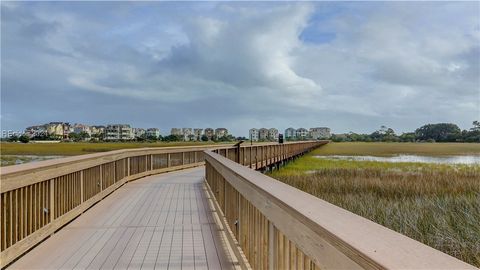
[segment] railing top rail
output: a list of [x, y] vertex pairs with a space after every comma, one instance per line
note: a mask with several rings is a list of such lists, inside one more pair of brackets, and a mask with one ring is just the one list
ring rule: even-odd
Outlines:
[[[207, 150], [205, 156], [206, 161], [216, 168], [224, 177], [228, 181], [234, 186], [237, 180], [251, 187], [263, 197], [263, 201], [250, 201], [260, 209], [271, 209], [270, 205], [276, 205], [285, 212], [293, 219], [299, 221], [309, 229], [302, 237], [300, 241], [319, 236], [353, 261], [364, 268], [386, 269], [476, 269], [476, 268], [451, 256], [353, 213], [329, 203], [314, 196], [255, 171], [234, 162], [222, 156]], [[263, 214], [276, 225], [288, 222], [278, 218], [279, 215], [266, 210]], [[241, 194], [245, 196], [253, 196], [248, 194]], [[297, 243], [300, 247], [303, 243]], [[309, 236], [308, 233], [316, 234]], [[308, 249], [303, 251], [308, 253]]]
[[[11, 174], [22, 173], [26, 173], [33, 170], [47, 169], [53, 167], [57, 167], [69, 165], [73, 163], [98, 159], [99, 161], [105, 158], [118, 157], [118, 159], [145, 154], [156, 154], [180, 152], [192, 150], [202, 151], [212, 149], [227, 147], [231, 147], [231, 144], [221, 144], [217, 145], [186, 146], [151, 147], [115, 150], [104, 152], [79, 155], [48, 160], [3, 167], [0, 167], [0, 178]], [[106, 160], [110, 162], [115, 160]]]

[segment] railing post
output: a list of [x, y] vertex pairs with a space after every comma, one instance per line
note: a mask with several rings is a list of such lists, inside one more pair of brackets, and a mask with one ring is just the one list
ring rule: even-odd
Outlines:
[[100, 191], [104, 190], [103, 189], [103, 170], [102, 165], [99, 165], [100, 169]]
[[127, 160], [127, 176], [131, 175], [130, 174], [130, 157], [128, 157]]
[[182, 152], [182, 165], [185, 165], [185, 152]]
[[151, 154], [150, 157], [150, 170], [153, 170], [153, 154]]
[[84, 200], [84, 177], [83, 170], [81, 170], [80, 173], [80, 193], [81, 201], [83, 204]]
[[167, 167], [170, 167], [171, 165], [171, 156], [169, 152], [167, 155]]
[[275, 235], [274, 230], [275, 228], [272, 222], [270, 220], [269, 222], [269, 230], [268, 228], [269, 234], [269, 240], [268, 259], [268, 268], [269, 270], [273, 270], [274, 269], [275, 257]]
[[194, 154], [194, 163], [197, 163], [198, 162], [197, 155], [197, 151], [195, 151]]
[[50, 182], [50, 222], [54, 222], [53, 221], [55, 218], [55, 185], [54, 183], [55, 179], [51, 179]]

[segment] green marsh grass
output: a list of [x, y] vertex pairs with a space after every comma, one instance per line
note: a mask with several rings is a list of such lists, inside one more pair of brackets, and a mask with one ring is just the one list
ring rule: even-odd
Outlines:
[[[386, 153], [390, 154], [409, 153], [400, 149], [393, 151], [382, 145], [377, 149], [372, 145], [373, 149], [364, 152], [352, 152], [350, 143], [347, 151], [341, 143], [341, 148], [333, 144], [318, 149], [309, 154], [290, 163], [281, 169], [268, 174], [279, 180], [405, 235], [480, 268], [480, 165], [458, 165], [415, 163], [397, 163], [366, 161], [332, 160], [316, 158], [312, 155], [329, 153], [337, 155], [371, 155], [375, 153]], [[428, 149], [431, 154], [444, 155], [444, 150], [450, 154], [456, 151], [467, 153], [466, 149], [455, 150], [445, 149]], [[358, 146], [356, 151], [364, 147]], [[428, 151], [421, 148], [422, 153]]]

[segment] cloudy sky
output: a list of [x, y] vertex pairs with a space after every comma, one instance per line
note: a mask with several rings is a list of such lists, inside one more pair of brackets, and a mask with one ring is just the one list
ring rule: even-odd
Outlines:
[[426, 123], [453, 122], [466, 129], [471, 127], [472, 121], [480, 119], [480, 2], [371, 2], [365, 3], [333, 2], [300, 3], [244, 2], [140, 2], [1, 2], [1, 129], [23, 130], [26, 126], [54, 121], [80, 122], [90, 124], [129, 123], [136, 127], [159, 127], [165, 135], [173, 127], [227, 127], [236, 135], [247, 135], [250, 127], [301, 127], [330, 126], [334, 132], [371, 132], [385, 124], [399, 133], [412, 130]]

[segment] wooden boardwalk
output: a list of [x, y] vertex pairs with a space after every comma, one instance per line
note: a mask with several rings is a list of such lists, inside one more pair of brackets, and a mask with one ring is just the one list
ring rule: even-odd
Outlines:
[[110, 195], [11, 265], [8, 269], [183, 269], [230, 269], [236, 266], [236, 259], [229, 250], [223, 230], [213, 209], [211, 199], [207, 198], [203, 183], [204, 167], [152, 176], [128, 183]]

